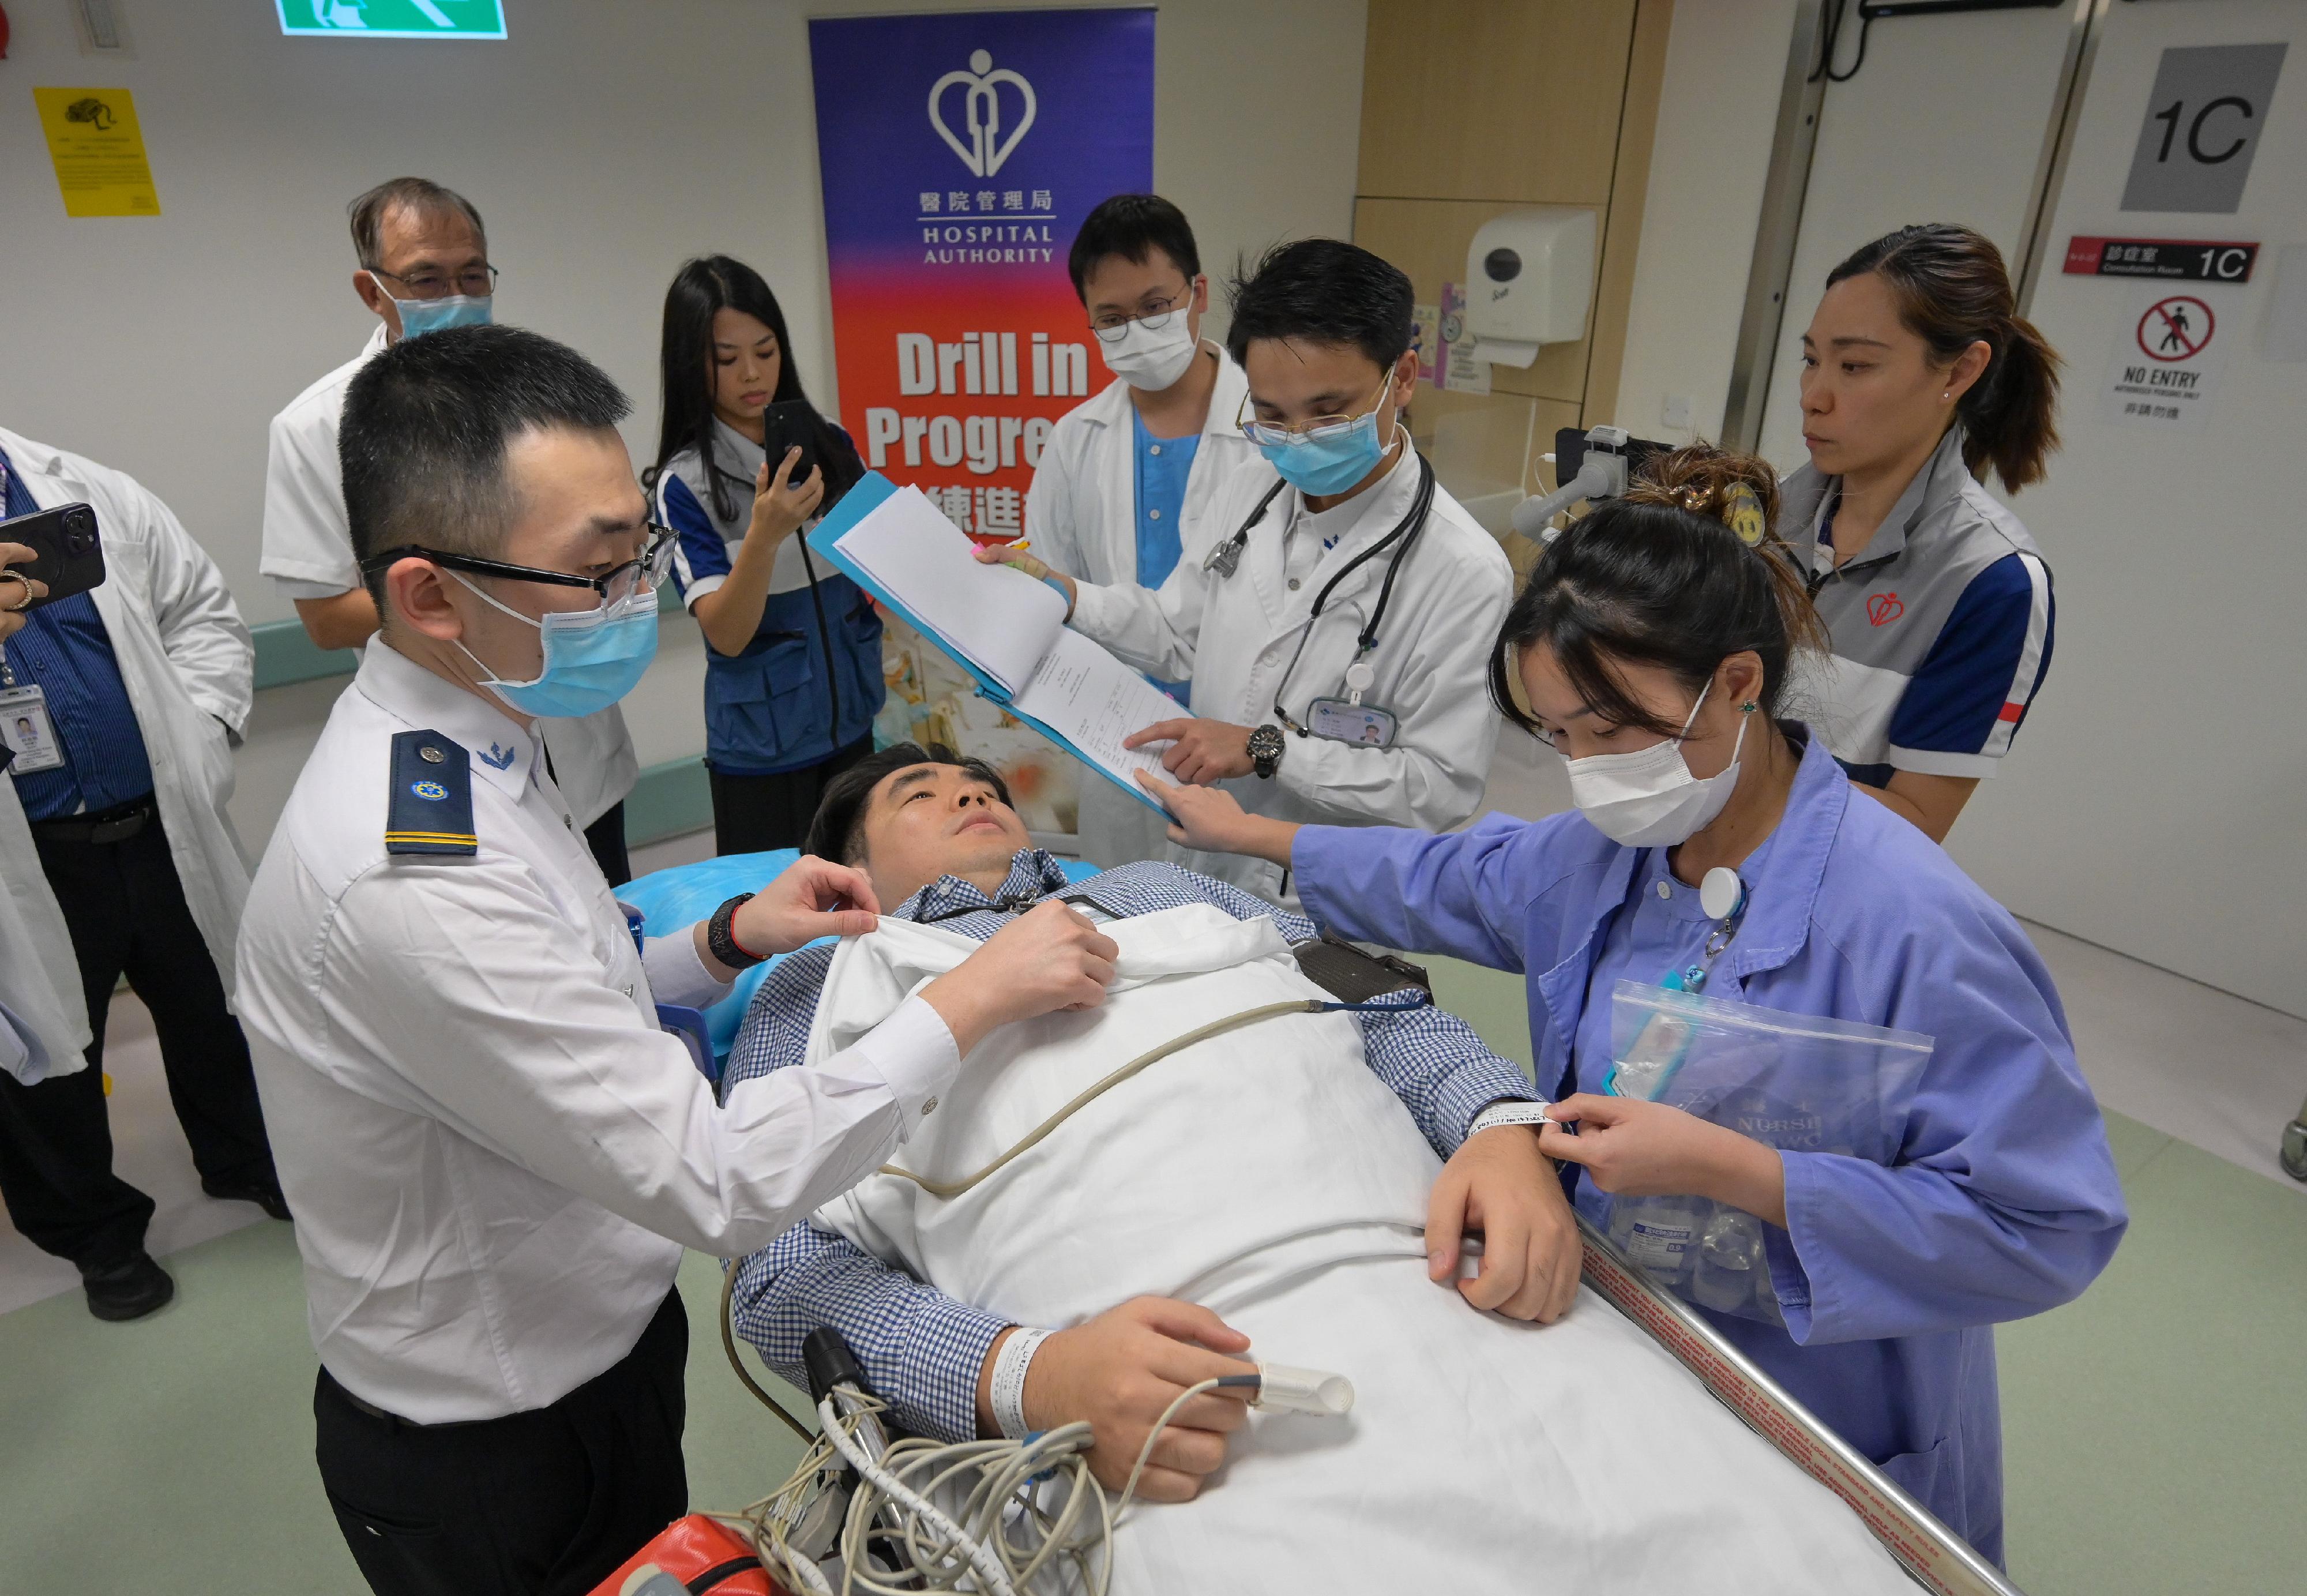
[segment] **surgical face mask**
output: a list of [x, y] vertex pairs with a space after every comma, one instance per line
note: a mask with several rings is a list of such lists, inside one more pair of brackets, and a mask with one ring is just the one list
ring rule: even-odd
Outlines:
[[[1346, 493], [1368, 476], [1384, 457], [1385, 450], [1379, 442], [1378, 410], [1383, 408], [1383, 387], [1373, 409], [1350, 421], [1318, 426], [1307, 433], [1257, 438], [1261, 453], [1283, 478], [1308, 496], [1332, 496]], [[1274, 429], [1261, 425], [1260, 432], [1271, 434]]]
[[1162, 322], [1160, 328], [1149, 328], [1144, 319], [1124, 323], [1110, 341], [1101, 330], [1099, 343], [1102, 360], [1112, 373], [1136, 389], [1156, 392], [1172, 386], [1188, 371], [1198, 349], [1198, 340], [1188, 324], [1190, 317], [1181, 309], [1152, 319]]
[[1682, 746], [1711, 685], [1709, 682], [1677, 736], [1634, 752], [1574, 759], [1567, 761], [1572, 794], [1576, 807], [1599, 831], [1625, 846], [1673, 845], [1685, 841], [1720, 815], [1736, 787], [1747, 716], [1742, 716], [1731, 760], [1721, 772], [1703, 779], [1694, 777], [1683, 757]]
[[434, 299], [402, 299], [390, 296], [399, 314], [403, 339], [411, 339], [454, 327], [488, 325], [493, 320], [493, 296], [450, 296]]
[[449, 573], [491, 606], [541, 630], [542, 655], [539, 674], [524, 683], [501, 680], [460, 641], [457, 645], [484, 674], [483, 684], [516, 713], [536, 717], [580, 717], [614, 705], [633, 689], [655, 656], [657, 639], [657, 595], [647, 583], [623, 600], [584, 611], [549, 613], [540, 621], [510, 608], [452, 570]]

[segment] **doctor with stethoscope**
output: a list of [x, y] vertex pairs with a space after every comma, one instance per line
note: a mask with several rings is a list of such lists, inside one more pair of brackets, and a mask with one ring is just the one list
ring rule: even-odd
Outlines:
[[[1129, 745], [1167, 744], [1162, 762], [1178, 781], [1225, 787], [1248, 812], [1312, 823], [1449, 828], [1473, 813], [1483, 793], [1497, 729], [1483, 688], [1491, 645], [1510, 598], [1511, 570], [1494, 539], [1439, 485], [1401, 421], [1416, 383], [1410, 282], [1397, 268], [1348, 243], [1314, 238], [1276, 247], [1236, 289], [1227, 347], [1248, 379], [1241, 426], [1281, 478], [1236, 472], [1209, 519], [1221, 536], [1155, 590], [1080, 582], [1011, 547], [981, 550], [980, 559], [1009, 562], [1066, 590], [1072, 626], [1154, 677], [1192, 681], [1191, 716], [1157, 722], [1134, 734]], [[1288, 869], [1265, 861], [1173, 849], [1172, 857], [1273, 899], [1289, 897]]]

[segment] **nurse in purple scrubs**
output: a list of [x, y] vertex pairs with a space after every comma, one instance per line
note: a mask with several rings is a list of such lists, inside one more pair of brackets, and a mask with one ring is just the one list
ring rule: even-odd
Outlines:
[[[1791, 553], [1770, 531], [1776, 483], [1763, 462], [1699, 446], [1668, 457], [1651, 483], [1603, 505], [1553, 541], [1505, 620], [1492, 680], [1501, 709], [1565, 759], [1576, 811], [1530, 823], [1494, 815], [1457, 834], [1296, 825], [1243, 814], [1222, 788], [1155, 786], [1189, 846], [1250, 854], [1291, 867], [1308, 912], [1335, 934], [1523, 974], [1539, 1089], [1555, 1099], [1540, 1146], [1572, 1166], [1580, 1211], [1607, 1230], [1619, 1204], [1714, 1214], [1708, 1240], [1751, 1229], [1762, 1312], [1698, 1309], [1804, 1403], [1989, 1558], [2003, 1558], [2002, 1456], [1993, 1326], [2072, 1300], [2108, 1262], [2127, 1221], [2099, 1111], [2079, 1069], [2057, 991], [2019, 925], [1912, 823], [1860, 797], [1822, 742], [1788, 714], [1789, 667], [1824, 641]], [[1696, 992], [1730, 1023], [1790, 1037], [1786, 1057], [1825, 1097], [1865, 1103], [1876, 1146], [1861, 1153], [1769, 1145], [1774, 1120], [1681, 1106], [1611, 1090], [1630, 1043], [1612, 1015], [1662, 988], [1661, 1013]]]

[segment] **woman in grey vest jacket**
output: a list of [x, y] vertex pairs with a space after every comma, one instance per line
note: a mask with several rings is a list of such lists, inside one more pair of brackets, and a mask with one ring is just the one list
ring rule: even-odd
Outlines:
[[1823, 741], [1858, 787], [1942, 842], [1980, 779], [1994, 774], [2042, 685], [2051, 659], [2054, 614], [2050, 571], [2025, 527], [1981, 485], [1990, 468], [2012, 493], [2042, 477], [2055, 435], [2059, 357], [2017, 309], [2003, 259], [1991, 241], [1965, 227], [1937, 224], [1905, 227], [1868, 244], [1835, 268], [1803, 342], [1802, 409], [1809, 462], [1784, 482], [1781, 526], [1811, 561], [1810, 588], [1832, 645], [1822, 679], [1809, 683], [1805, 707]]
[[[870, 750], [870, 725], [885, 697], [879, 617], [861, 588], [810, 554], [798, 533], [865, 470], [846, 433], [810, 408], [792, 362], [784, 316], [766, 282], [748, 266], [723, 255], [686, 262], [666, 295], [661, 360], [663, 421], [657, 462], [647, 477], [659, 521], [679, 533], [672, 575], [708, 643], [704, 708], [717, 853], [729, 854], [799, 846], [828, 780]], [[816, 468], [799, 470], [799, 449], [766, 458], [767, 409], [797, 403], [804, 408]]]

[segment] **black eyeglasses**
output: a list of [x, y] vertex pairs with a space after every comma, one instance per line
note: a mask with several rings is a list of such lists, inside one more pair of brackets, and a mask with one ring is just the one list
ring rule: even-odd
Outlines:
[[558, 586], [592, 588], [606, 605], [620, 604], [645, 588], [655, 589], [668, 571], [677, 534], [672, 528], [655, 522], [644, 523], [651, 537], [640, 558], [621, 564], [601, 578], [544, 570], [436, 550], [419, 545], [403, 545], [374, 553], [359, 563], [363, 574], [373, 574], [404, 558], [422, 558], [448, 569], [473, 574]]

